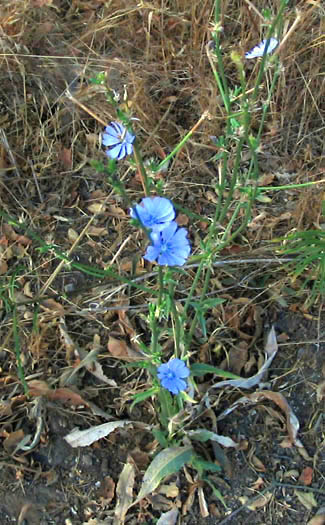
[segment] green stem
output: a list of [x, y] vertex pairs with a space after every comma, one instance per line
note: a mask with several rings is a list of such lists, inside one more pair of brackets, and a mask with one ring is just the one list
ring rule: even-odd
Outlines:
[[199, 126], [202, 122], [202, 121], [206, 119], [208, 115], [208, 111], [205, 111], [197, 122], [193, 127], [183, 138], [172, 151], [169, 155], [167, 155], [163, 161], [159, 163], [159, 165], [155, 168], [154, 172], [159, 172], [163, 167], [165, 164], [169, 162], [169, 160], [173, 158], [189, 139]]
[[180, 317], [178, 312], [176, 306], [174, 298], [174, 286], [172, 282], [169, 282], [168, 292], [170, 303], [171, 310], [173, 315], [174, 327], [175, 354], [175, 358], [180, 358], [180, 352], [181, 330], [181, 326]]
[[18, 376], [22, 384], [24, 391], [25, 395], [27, 395], [29, 391], [25, 378], [24, 370], [21, 359], [21, 348], [19, 334], [18, 325], [18, 321], [17, 308], [15, 305], [13, 308], [13, 329], [14, 345], [16, 357], [17, 366], [18, 370]]
[[[268, 57], [267, 53], [264, 53], [260, 66], [254, 89], [252, 96], [252, 103], [255, 103], [258, 97], [259, 89], [262, 79], [264, 73], [265, 65], [266, 61]], [[283, 12], [287, 4], [287, 0], [282, 0], [279, 11], [272, 24], [271, 25], [267, 34], [266, 40], [270, 39], [274, 33], [275, 29], [281, 20], [282, 18]]]
[[[198, 319], [200, 309], [199, 306], [196, 310], [193, 320], [192, 320], [189, 332], [187, 339], [187, 347], [191, 346], [191, 342], [193, 337], [194, 331], [196, 327]], [[211, 272], [211, 268], [207, 268], [207, 271], [205, 276], [203, 288], [200, 300], [200, 303], [204, 302], [206, 298], [206, 296], [210, 282]]]
[[140, 174], [143, 188], [145, 195], [148, 196], [150, 195], [150, 184], [147, 175], [145, 167], [143, 163], [141, 154], [137, 144], [136, 140], [133, 145], [133, 152], [134, 158]]

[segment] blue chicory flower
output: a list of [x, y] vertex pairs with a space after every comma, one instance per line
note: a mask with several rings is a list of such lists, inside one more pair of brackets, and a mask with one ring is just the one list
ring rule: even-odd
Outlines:
[[135, 139], [135, 135], [131, 134], [121, 123], [113, 122], [105, 128], [105, 131], [102, 135], [102, 144], [110, 148], [106, 150], [106, 155], [113, 159], [120, 160], [126, 156], [131, 154], [133, 150], [133, 143]]
[[145, 259], [151, 262], [157, 261], [159, 265], [176, 266], [183, 266], [191, 251], [190, 244], [187, 238], [187, 230], [184, 228], [178, 228], [177, 222], [173, 221], [161, 231], [151, 233], [150, 236], [152, 243], [148, 247], [144, 256]]
[[[265, 54], [265, 51], [268, 55], [270, 53], [278, 46], [279, 42], [276, 38], [272, 37], [269, 39], [265, 39], [249, 51], [245, 53], [245, 58], [250, 59], [254, 58], [261, 57]], [[268, 42], [268, 47], [267, 45]]]
[[146, 197], [140, 203], [130, 210], [131, 217], [140, 221], [143, 226], [157, 232], [162, 230], [171, 223], [175, 217], [175, 211], [171, 201], [165, 198], [156, 196], [157, 197]]
[[172, 359], [167, 363], [163, 364], [158, 367], [157, 374], [162, 386], [173, 394], [177, 394], [187, 388], [187, 383], [184, 379], [190, 375], [190, 371], [185, 362], [177, 358]]

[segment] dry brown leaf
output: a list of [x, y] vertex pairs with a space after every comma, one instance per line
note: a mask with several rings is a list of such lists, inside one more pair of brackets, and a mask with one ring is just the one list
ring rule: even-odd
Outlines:
[[307, 486], [311, 485], [313, 476], [313, 469], [309, 466], [308, 466], [304, 468], [299, 477], [298, 481], [302, 483]]
[[202, 518], [205, 518], [209, 516], [208, 506], [207, 505], [204, 493], [203, 487], [199, 485], [198, 490], [198, 495], [200, 511]]
[[100, 202], [94, 202], [88, 206], [88, 211], [94, 214], [97, 214], [104, 213], [106, 210], [105, 204]]
[[118, 359], [131, 362], [131, 361], [135, 361], [142, 360], [143, 358], [142, 354], [136, 352], [129, 347], [124, 340], [117, 339], [113, 336], [109, 336], [107, 347], [112, 356]]
[[179, 214], [176, 219], [178, 226], [184, 226], [188, 225], [189, 221], [189, 217], [187, 215], [183, 214]]
[[1, 228], [2, 231], [6, 239], [10, 240], [15, 241], [17, 237], [17, 233], [16, 233], [11, 225], [4, 223]]
[[74, 406], [82, 406], [89, 407], [88, 403], [81, 396], [81, 395], [73, 391], [68, 388], [63, 387], [55, 390], [50, 390], [47, 394], [48, 398], [54, 401], [60, 401], [68, 404]]
[[114, 498], [115, 492], [115, 483], [113, 479], [109, 476], [106, 476], [101, 483], [101, 485], [97, 493], [97, 496], [99, 496], [101, 502], [101, 506], [105, 506], [109, 504], [112, 500]]
[[325, 525], [325, 514], [317, 514], [317, 515], [313, 517], [310, 521], [308, 521], [307, 525]]
[[227, 370], [237, 375], [240, 375], [242, 370], [245, 365], [247, 361], [248, 353], [248, 346], [245, 341], [241, 341], [238, 346], [230, 349], [229, 353], [228, 366]]
[[0, 400], [0, 418], [1, 418], [13, 415], [12, 414], [12, 402], [10, 402], [6, 400]]
[[[62, 147], [62, 149], [58, 151], [58, 158], [62, 165], [65, 169], [70, 170], [72, 166], [72, 152], [71, 148]], [[49, 0], [39, 0], [37, 1], [42, 1], [48, 5], [50, 5], [50, 4]]]
[[246, 396], [254, 402], [258, 402], [262, 399], [268, 399], [272, 401], [279, 406], [286, 416], [286, 423], [290, 441], [297, 446], [302, 446], [301, 442], [297, 439], [297, 435], [299, 428], [299, 421], [286, 400], [283, 395], [277, 392], [267, 391], [260, 391]]
[[113, 204], [112, 203], [109, 207], [110, 214], [111, 214], [117, 217], [125, 217], [126, 215], [126, 214], [125, 210], [120, 207]]
[[53, 401], [59, 401], [75, 406], [84, 406], [89, 407], [88, 403], [83, 399], [79, 393], [73, 391], [68, 388], [51, 389], [45, 381], [37, 380], [32, 380], [27, 383], [29, 390], [29, 394], [33, 397], [45, 396], [49, 399]]
[[260, 177], [259, 178], [258, 182], [258, 186], [267, 186], [272, 184], [275, 178], [275, 175], [272, 173], [266, 173]]
[[93, 236], [97, 237], [104, 236], [108, 235], [108, 232], [106, 228], [102, 227], [100, 227], [90, 226], [87, 231], [87, 234]]
[[133, 496], [133, 489], [134, 485], [135, 473], [134, 466], [130, 463], [126, 463], [120, 475], [116, 490], [117, 501], [114, 513], [114, 521], [113, 525], [121, 525], [124, 523], [126, 514], [132, 502]]
[[3, 275], [7, 273], [8, 269], [8, 265], [6, 261], [2, 260], [1, 262], [0, 260], [0, 275]]
[[190, 485], [188, 492], [188, 496], [186, 500], [183, 505], [182, 510], [182, 514], [183, 516], [187, 514], [190, 509], [192, 508], [194, 501], [195, 493], [198, 487], [197, 488], [197, 484], [194, 484], [194, 483]]
[[111, 386], [116, 387], [117, 385], [116, 381], [108, 378], [104, 373], [103, 369], [100, 363], [96, 359], [101, 347], [99, 334], [95, 334], [91, 346], [91, 351], [87, 352], [80, 348], [76, 348], [75, 353], [80, 357], [81, 361], [77, 367], [73, 372], [80, 368], [84, 366], [91, 374], [101, 381]]
[[157, 491], [161, 494], [163, 494], [168, 498], [174, 498], [178, 496], [179, 494], [179, 489], [175, 483], [170, 483], [172, 484], [163, 484], [160, 486], [159, 487], [159, 491]]
[[34, 397], [38, 397], [43, 395], [47, 395], [51, 390], [51, 389], [48, 384], [44, 381], [40, 380], [32, 380], [27, 383], [27, 385], [29, 389], [29, 394]]
[[44, 309], [49, 310], [54, 313], [56, 313], [61, 317], [63, 317], [65, 315], [65, 311], [63, 306], [59, 303], [57, 302], [53, 299], [50, 298], [43, 301], [42, 300], [41, 307]]
[[257, 456], [253, 455], [251, 459], [253, 465], [255, 469], [259, 472], [266, 472], [266, 468], [264, 464], [262, 462]]
[[248, 501], [250, 502], [246, 503], [247, 498], [239, 498], [241, 502], [247, 506], [247, 508], [253, 511], [257, 510], [259, 508], [263, 507], [268, 504], [272, 497], [272, 493], [270, 492], [266, 492], [265, 494], [254, 499]]
[[3, 442], [3, 446], [6, 452], [11, 455], [15, 450], [19, 444], [20, 443], [21, 443], [25, 436], [24, 431], [21, 429], [16, 431], [12, 432], [8, 435]]
[[75, 356], [75, 351], [76, 347], [74, 342], [68, 333], [64, 318], [61, 318], [59, 325], [59, 328], [63, 342], [64, 345], [66, 350], [66, 359], [67, 363], [72, 363], [73, 360]]
[[292, 448], [292, 442], [289, 437], [284, 438], [282, 441], [281, 441], [279, 445], [280, 447], [285, 449], [288, 448]]
[[9, 166], [7, 159], [6, 152], [6, 150], [2, 144], [0, 144], [0, 175], [1, 175], [5, 174], [7, 169]]
[[[273, 347], [273, 353], [267, 354], [267, 358], [263, 365], [256, 374], [250, 377], [231, 380], [219, 381], [211, 386], [210, 386], [209, 390], [216, 388], [226, 387], [230, 386], [234, 386], [240, 388], [251, 388], [257, 384], [260, 384], [264, 379], [265, 374], [276, 354], [277, 350], [277, 345], [268, 345], [268, 351], [269, 353]], [[222, 419], [238, 406], [239, 404], [247, 402], [250, 396], [240, 398], [242, 399], [237, 402], [233, 404], [230, 408], [226, 409], [223, 413], [218, 416], [218, 419]], [[266, 346], [267, 346], [270, 339], [273, 339], [273, 333], [275, 333], [274, 327], [273, 325], [268, 334]], [[256, 337], [254, 335], [253, 339]]]
[[32, 4], [31, 2], [32, 7], [40, 8], [45, 6], [49, 6], [52, 5], [52, 1], [54, 0], [32, 0]]
[[252, 490], [257, 490], [255, 491], [261, 490], [262, 486], [263, 487], [265, 482], [263, 478], [259, 477], [258, 478], [253, 484], [251, 487]]
[[69, 228], [68, 231], [67, 236], [69, 241], [74, 242], [78, 239], [79, 235], [78, 232], [71, 228]]
[[304, 446], [300, 446], [298, 449], [298, 453], [307, 461], [313, 461], [313, 457], [310, 456]]
[[138, 447], [135, 447], [129, 454], [131, 458], [130, 461], [133, 461], [136, 466], [140, 471], [145, 471], [148, 466], [150, 459], [149, 454]]

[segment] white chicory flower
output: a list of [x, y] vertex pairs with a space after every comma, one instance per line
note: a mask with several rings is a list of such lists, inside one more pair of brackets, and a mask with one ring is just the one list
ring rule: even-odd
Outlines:
[[269, 39], [265, 39], [249, 51], [245, 53], [245, 58], [250, 59], [254, 58], [261, 57], [266, 53], [268, 54], [272, 52], [278, 46], [279, 42], [276, 38], [272, 37]]

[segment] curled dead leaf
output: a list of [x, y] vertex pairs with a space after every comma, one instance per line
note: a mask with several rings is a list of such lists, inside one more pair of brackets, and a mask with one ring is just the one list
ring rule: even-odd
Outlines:
[[115, 493], [115, 483], [113, 479], [109, 476], [106, 476], [101, 483], [101, 485], [98, 491], [97, 496], [99, 496], [101, 503], [102, 507], [107, 505], [111, 502], [114, 497]]
[[117, 484], [116, 493], [117, 497], [117, 501], [114, 513], [114, 525], [121, 525], [124, 523], [126, 514], [132, 502], [133, 496], [133, 492], [135, 476], [135, 471], [134, 466], [130, 463], [126, 463], [121, 473]]
[[13, 454], [18, 445], [24, 440], [25, 436], [24, 431], [21, 429], [10, 433], [6, 438], [3, 443], [3, 447], [5, 450], [9, 455]]
[[80, 394], [68, 388], [63, 388], [51, 389], [45, 381], [37, 380], [32, 380], [27, 383], [29, 390], [29, 394], [34, 397], [45, 396], [49, 399], [53, 401], [59, 401], [75, 406], [84, 406], [88, 407], [88, 403], [82, 398]]
[[246, 503], [246, 498], [239, 498], [241, 502], [247, 506], [247, 508], [253, 511], [258, 510], [256, 509], [261, 508], [268, 504], [272, 497], [272, 493], [270, 492], [266, 492], [265, 494], [247, 502]]
[[44, 309], [49, 310], [54, 313], [60, 315], [58, 316], [62, 317], [65, 315], [65, 311], [63, 306], [59, 303], [53, 299], [50, 298], [43, 301], [42, 300], [41, 307]]
[[311, 485], [313, 476], [313, 471], [312, 467], [308, 466], [304, 468], [298, 480], [300, 482], [307, 486]]
[[109, 336], [107, 347], [112, 356], [119, 359], [126, 361], [135, 361], [142, 360], [143, 356], [139, 353], [133, 350], [128, 346], [124, 340], [118, 339], [112, 336]]

